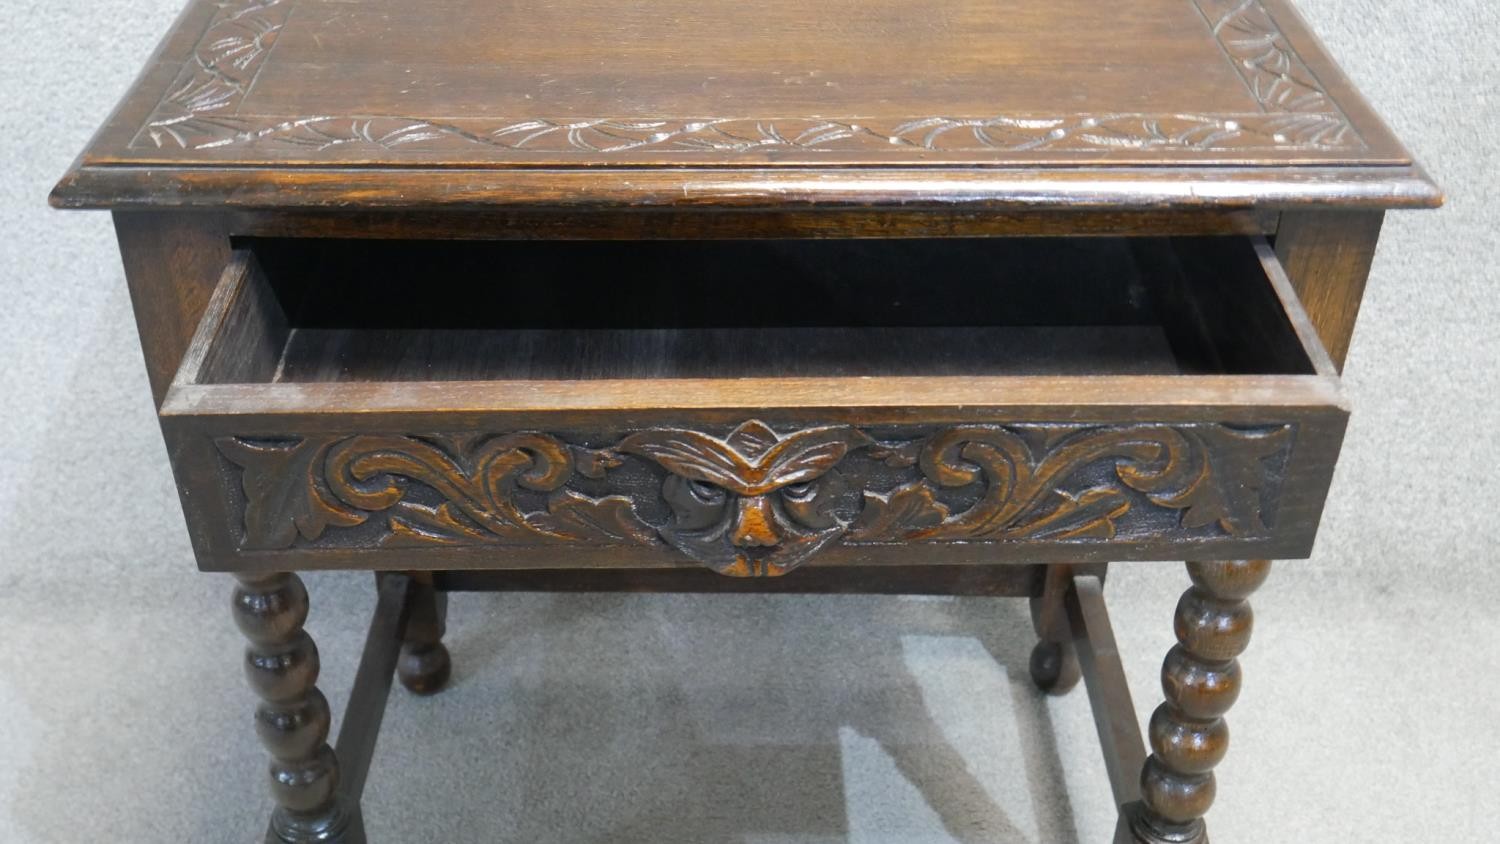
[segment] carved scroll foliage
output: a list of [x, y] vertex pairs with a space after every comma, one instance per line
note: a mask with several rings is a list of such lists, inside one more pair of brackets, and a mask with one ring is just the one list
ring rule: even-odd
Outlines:
[[1257, 0], [1194, 0], [1212, 28], [1213, 33], [1258, 104], [1268, 113], [1284, 115], [1275, 130], [1275, 138], [1309, 146], [1330, 148], [1361, 147], [1362, 143], [1345, 117], [1317, 79], [1296, 53], [1267, 10]]
[[[865, 491], [865, 506], [850, 538], [856, 541], [1059, 539], [1112, 539], [1133, 505], [1125, 490], [1143, 493], [1154, 506], [1180, 511], [1180, 526], [1190, 530], [1216, 524], [1227, 535], [1252, 535], [1266, 531], [1260, 500], [1265, 471], [1262, 461], [1281, 453], [1290, 443], [1288, 428], [1243, 431], [1220, 426], [1138, 426], [1065, 429], [1039, 449], [1014, 429], [995, 426], [968, 426], [946, 429], [926, 441], [917, 458], [923, 477], [885, 493]], [[985, 492], [977, 503], [955, 514], [940, 498], [942, 489], [964, 487], [983, 482]], [[1071, 489], [1069, 482], [1080, 470], [1103, 461], [1113, 462], [1113, 473], [1082, 489]]]
[[[365, 435], [307, 439], [289, 442], [260, 442], [231, 437], [215, 440], [222, 455], [243, 469], [246, 548], [286, 548], [300, 539], [316, 543], [330, 526], [351, 527], [362, 524], [373, 514], [390, 511], [386, 544], [467, 544], [497, 541], [533, 541], [654, 542], [654, 532], [636, 517], [632, 501], [624, 496], [590, 497], [563, 487], [575, 474], [602, 473], [609, 462], [591, 456], [578, 461], [572, 448], [556, 438], [541, 434], [520, 433], [486, 438]], [[396, 479], [426, 486], [442, 499], [436, 506], [406, 501], [407, 491]], [[545, 510], [527, 513], [516, 504], [517, 494], [522, 490], [550, 493]]]
[[1256, 100], [1269, 111], [1309, 113], [1334, 113], [1338, 110], [1320, 84], [1297, 55], [1266, 9], [1255, 0], [1193, 0], [1207, 19], [1218, 42], [1235, 61], [1235, 65]]
[[245, 96], [289, 15], [294, 0], [231, 0], [220, 5], [220, 10], [195, 48], [192, 57], [149, 120], [142, 133], [159, 147], [172, 143], [185, 148], [201, 147], [215, 143], [234, 143], [235, 133], [241, 122], [221, 116], [233, 112]]
[[768, 149], [886, 152], [903, 149], [956, 152], [1002, 152], [1174, 148], [1206, 151], [1293, 148], [1341, 148], [1345, 143], [1348, 124], [1338, 115], [1313, 114], [1275, 115], [1116, 114], [1097, 117], [1008, 117], [966, 118], [934, 117], [898, 122], [836, 121], [789, 118], [774, 120], [732, 119], [626, 121], [617, 119], [529, 120], [497, 127], [485, 121], [431, 121], [405, 117], [297, 118], [264, 125], [257, 119], [217, 118], [210, 121], [175, 121], [165, 139], [188, 149], [230, 145], [267, 146], [322, 152], [338, 147], [423, 152], [459, 151], [478, 146], [513, 152], [613, 154], [652, 149], [743, 154]]
[[[790, 571], [833, 543], [992, 542], [1082, 542], [1264, 536], [1271, 528], [1267, 512], [1294, 434], [1291, 426], [1242, 429], [1219, 425], [969, 425], [923, 430], [884, 440], [847, 424], [827, 425], [781, 433], [754, 419], [723, 435], [681, 428], [644, 429], [624, 435], [608, 448], [582, 447], [545, 433], [434, 435], [340, 435], [273, 441], [228, 437], [215, 440], [221, 454], [240, 471], [245, 549], [366, 545], [590, 544], [667, 546], [726, 575], [764, 576]], [[366, 523], [380, 513], [386, 524], [372, 535]], [[633, 462], [634, 482], [618, 480], [627, 462]], [[331, 532], [363, 526], [365, 532], [330, 538]]]
[[189, 62], [133, 142], [132, 147], [198, 149], [223, 147], [256, 148], [272, 153], [320, 152], [342, 147], [389, 152], [469, 152], [485, 148], [509, 156], [527, 153], [606, 155], [646, 150], [742, 154], [771, 150], [886, 153], [916, 150], [952, 152], [1092, 151], [1166, 149], [1217, 151], [1361, 149], [1364, 145], [1320, 83], [1300, 59], [1259, 0], [1193, 0], [1261, 110], [1246, 114], [1151, 113], [932, 115], [890, 120], [738, 116], [558, 119], [542, 115], [456, 120], [407, 115], [239, 115], [238, 110], [295, 0], [225, 0]]

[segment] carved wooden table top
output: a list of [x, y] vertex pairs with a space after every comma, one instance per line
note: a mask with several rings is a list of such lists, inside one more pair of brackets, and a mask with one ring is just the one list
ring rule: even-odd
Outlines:
[[[1259, 201], [1316, 202], [1334, 197], [1387, 207], [1429, 204], [1437, 197], [1398, 142], [1370, 111], [1284, 0], [1136, 0], [1126, 5], [1089, 0], [857, 0], [728, 2], [724, 0], [524, 0], [500, 4], [485, 0], [200, 0], [189, 7], [126, 101], [90, 146], [56, 196], [62, 204], [458, 204], [633, 202], [908, 201], [960, 193], [973, 200], [1215, 203]], [[1189, 188], [1178, 168], [1202, 165], [1254, 166], [1193, 171]], [[369, 172], [370, 167], [405, 170], [400, 182]]]

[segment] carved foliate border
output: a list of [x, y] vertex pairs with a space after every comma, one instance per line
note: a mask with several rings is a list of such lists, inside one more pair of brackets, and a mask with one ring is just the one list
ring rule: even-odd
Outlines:
[[330, 115], [239, 116], [237, 110], [291, 12], [294, 0], [225, 0], [180, 75], [131, 144], [131, 148], [204, 150], [226, 147], [288, 152], [317, 152], [346, 147], [393, 152], [468, 152], [485, 147], [502, 154], [534, 153], [604, 155], [651, 150], [728, 154], [783, 150], [817, 152], [1071, 152], [1170, 149], [1206, 152], [1272, 150], [1340, 151], [1365, 149], [1365, 144], [1258, 0], [1191, 0], [1261, 108], [1260, 113], [1232, 114], [943, 115], [887, 120], [715, 116], [652, 119], [519, 117], [512, 119], [433, 120], [410, 116]]
[[1266, 538], [1273, 532], [1279, 490], [1295, 435], [1294, 424], [1245, 428], [1214, 424], [1025, 424], [870, 430], [839, 424], [781, 430], [752, 419], [725, 433], [668, 427], [637, 430], [588, 445], [544, 432], [437, 434], [331, 434], [295, 439], [217, 438], [243, 528], [241, 550], [579, 544], [663, 547], [729, 576], [771, 576], [792, 570], [831, 546], [974, 542], [1087, 543]]

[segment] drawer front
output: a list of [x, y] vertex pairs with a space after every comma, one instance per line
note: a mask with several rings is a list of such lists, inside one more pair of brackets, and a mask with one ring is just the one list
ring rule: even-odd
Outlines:
[[[199, 565], [210, 570], [348, 568], [413, 569], [702, 566], [729, 576], [775, 576], [805, 565], [939, 564], [1306, 556], [1310, 551], [1346, 422], [1338, 383], [1264, 244], [1255, 253], [1295, 346], [1272, 362], [1303, 354], [1309, 374], [1100, 374], [861, 377], [484, 380], [285, 380], [292, 332], [252, 256], [241, 254], [226, 272], [161, 413]], [[1270, 320], [1236, 319], [1243, 333]], [[1194, 304], [1195, 319], [1212, 320], [1212, 311]], [[318, 363], [321, 374], [348, 370]]]
[[1084, 422], [1051, 419], [873, 424], [824, 416], [761, 415], [733, 425], [704, 418], [599, 430], [461, 423], [446, 428], [381, 424], [327, 431], [240, 424], [170, 423], [168, 433], [199, 558], [209, 568], [641, 566], [701, 565], [735, 577], [777, 575], [808, 563], [836, 564], [1078, 561], [1212, 557], [1298, 557], [1309, 551], [1344, 427], [1341, 411], [1305, 410], [1234, 422], [1138, 419]]

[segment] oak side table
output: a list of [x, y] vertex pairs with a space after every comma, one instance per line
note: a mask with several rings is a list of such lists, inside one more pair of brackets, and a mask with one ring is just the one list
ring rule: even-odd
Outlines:
[[[1060, 694], [1085, 679], [1120, 817], [1117, 842], [1201, 842], [1251, 625], [1250, 596], [1276, 559], [1309, 555], [1348, 417], [1339, 378], [1385, 209], [1435, 207], [1442, 195], [1349, 84], [1286, 0], [757, 0], [192, 0], [121, 104], [52, 194], [57, 207], [112, 209], [149, 374], [199, 568], [234, 574], [233, 616], [249, 642], [244, 670], [260, 702], [253, 723], [271, 758], [271, 842], [364, 841], [359, 801], [393, 675], [418, 694], [440, 690], [450, 671], [442, 636], [450, 590], [910, 593], [1029, 597], [1038, 637], [1030, 668], [1039, 687]], [[1162, 680], [1165, 699], [1141, 737], [1100, 591], [1110, 563], [1191, 559]], [[373, 570], [379, 603], [335, 748], [298, 570]]]

